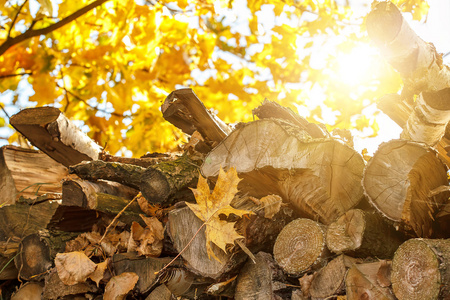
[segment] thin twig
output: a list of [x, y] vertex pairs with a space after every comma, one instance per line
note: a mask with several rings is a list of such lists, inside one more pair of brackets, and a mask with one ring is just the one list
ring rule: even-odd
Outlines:
[[6, 110], [5, 109], [2, 103], [0, 103], [0, 107], [1, 109], [4, 113], [9, 120], [10, 118], [10, 117]]
[[105, 231], [101, 239], [99, 240], [98, 244], [100, 244], [106, 236], [107, 233], [110, 228], [126, 209], [139, 197], [140, 197], [143, 195], [140, 193], [134, 197], [124, 208], [120, 211], [110, 223], [105, 230]]
[[4, 43], [0, 45], [0, 56], [4, 54], [10, 47], [28, 39], [34, 37], [47, 34], [69, 23], [88, 12], [94, 8], [100, 5], [109, 0], [97, 0], [86, 6], [66, 17], [62, 19], [58, 22], [43, 28], [35, 30], [31, 27], [23, 33], [13, 38], [8, 37]]
[[10, 27], [8, 31], [7, 38], [8, 40], [10, 37], [12, 29], [14, 26], [17, 20], [18, 16], [23, 8], [27, 2], [29, 0], [25, 0], [24, 2], [19, 8], [16, 14], [13, 19]]
[[2, 75], [1, 74], [0, 79], [12, 77], [19, 76], [27, 75], [31, 75], [34, 73], [30, 72], [24, 72], [22, 73], [12, 74]]

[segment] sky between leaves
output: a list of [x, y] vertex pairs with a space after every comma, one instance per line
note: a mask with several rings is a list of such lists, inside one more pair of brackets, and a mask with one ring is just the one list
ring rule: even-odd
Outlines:
[[[179, 87], [192, 87], [206, 106], [215, 110], [220, 118], [229, 123], [252, 120], [251, 110], [256, 107], [266, 98], [298, 110], [310, 120], [326, 123], [330, 129], [335, 127], [359, 130], [365, 136], [375, 136], [379, 128], [375, 117], [378, 113], [374, 108], [375, 100], [386, 93], [397, 92], [401, 87], [400, 77], [371, 49], [362, 18], [370, 11], [370, 2], [329, 0], [279, 1], [258, 0], [238, 1], [189, 0], [167, 1], [103, 1], [102, 5], [94, 6], [101, 1], [13, 0], [0, 0], [0, 46], [25, 33], [40, 32], [44, 33], [13, 45], [0, 55], [0, 91], [4, 110], [0, 115], [0, 126], [7, 126], [9, 114], [27, 106], [53, 105], [59, 108], [72, 120], [79, 120], [85, 131], [109, 152], [137, 156], [150, 152], [176, 149], [185, 138], [181, 132], [163, 119], [159, 107], [169, 92]], [[410, 0], [396, 0], [402, 10], [410, 13], [411, 18], [424, 22], [428, 7], [426, 1]], [[76, 18], [72, 15], [93, 3], [94, 7]], [[360, 73], [362, 64], [367, 64], [370, 71]], [[7, 137], [11, 143], [17, 140], [17, 134]], [[55, 25], [63, 23], [62, 27], [52, 30]]]

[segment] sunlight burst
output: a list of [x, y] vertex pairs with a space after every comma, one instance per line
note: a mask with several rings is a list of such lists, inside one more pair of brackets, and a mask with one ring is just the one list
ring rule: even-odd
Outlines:
[[337, 74], [342, 82], [348, 85], [352, 86], [359, 85], [364, 82], [371, 79], [374, 71], [376, 70], [375, 66], [374, 57], [377, 53], [375, 49], [374, 49], [368, 45], [360, 45], [353, 48], [350, 52], [346, 53], [341, 52], [336, 56], [337, 62]]

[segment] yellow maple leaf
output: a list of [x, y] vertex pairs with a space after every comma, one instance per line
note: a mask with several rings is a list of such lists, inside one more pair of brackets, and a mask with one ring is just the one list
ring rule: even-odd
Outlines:
[[197, 204], [187, 203], [188, 207], [193, 211], [198, 218], [205, 222], [206, 230], [206, 248], [209, 257], [213, 256], [218, 261], [211, 247], [212, 242], [226, 253], [226, 244], [234, 244], [234, 240], [244, 237], [237, 233], [234, 227], [236, 222], [228, 222], [224, 220], [220, 220], [219, 215], [223, 214], [227, 216], [232, 213], [240, 217], [246, 214], [251, 214], [254, 212], [236, 209], [230, 206], [230, 204], [238, 190], [237, 186], [240, 180], [237, 175], [235, 168], [230, 168], [227, 173], [221, 169], [220, 170], [216, 186], [211, 194], [207, 181], [200, 174], [198, 182], [197, 189], [192, 189], [197, 202]]

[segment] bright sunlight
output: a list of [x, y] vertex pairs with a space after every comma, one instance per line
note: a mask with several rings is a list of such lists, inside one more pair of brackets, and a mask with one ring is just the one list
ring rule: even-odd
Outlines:
[[370, 58], [374, 58], [377, 54], [377, 51], [368, 45], [366, 44], [361, 44], [351, 49], [349, 53], [339, 52], [336, 58], [337, 62], [337, 73], [341, 81], [346, 84], [352, 86], [356, 86], [370, 79], [377, 68], [376, 69], [375, 63], [377, 62]]

